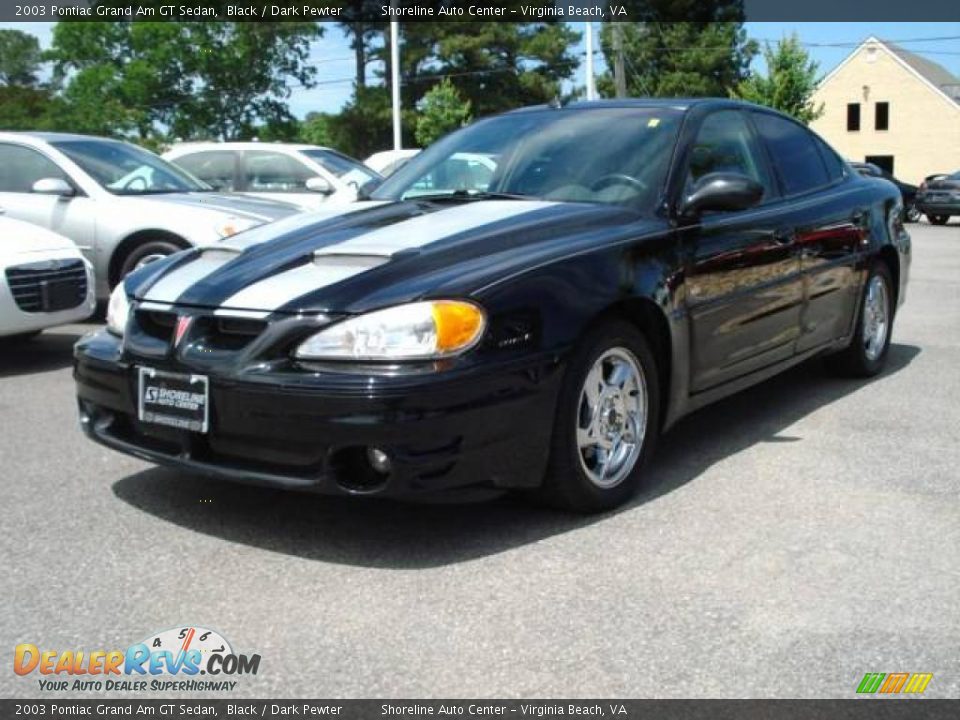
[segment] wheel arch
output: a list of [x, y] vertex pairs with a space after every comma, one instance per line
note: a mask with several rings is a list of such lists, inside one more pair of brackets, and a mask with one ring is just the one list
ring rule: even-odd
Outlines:
[[662, 430], [667, 417], [668, 409], [672, 405], [671, 390], [672, 374], [674, 370], [672, 347], [673, 341], [670, 325], [663, 308], [650, 298], [643, 296], [635, 296], [621, 299], [606, 307], [587, 322], [585, 328], [595, 327], [597, 323], [612, 319], [623, 320], [637, 327], [644, 335], [650, 344], [657, 365], [660, 396], [660, 415], [658, 421]]
[[878, 259], [886, 265], [891, 275], [894, 298], [892, 305], [894, 315], [898, 306], [900, 289], [900, 259], [897, 251], [892, 245], [883, 245], [879, 250], [877, 255]]
[[185, 249], [191, 247], [191, 243], [180, 235], [169, 231], [157, 229], [143, 229], [127, 235], [117, 246], [111, 255], [108, 268], [108, 281], [111, 288], [115, 286], [119, 280], [119, 273], [125, 259], [135, 247], [145, 242], [157, 240], [170, 242], [178, 245]]

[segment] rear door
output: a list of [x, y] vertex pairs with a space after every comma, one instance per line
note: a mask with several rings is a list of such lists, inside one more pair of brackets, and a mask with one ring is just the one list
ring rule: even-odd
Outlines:
[[759, 205], [744, 211], [706, 213], [696, 225], [681, 230], [684, 248], [687, 303], [691, 324], [691, 391], [702, 391], [791, 357], [799, 331], [802, 291], [799, 261], [791, 227], [783, 222], [776, 180], [746, 112], [738, 109], [723, 109], [706, 116], [697, 134], [687, 160], [686, 194], [699, 177], [712, 172], [735, 172], [750, 176], [764, 187], [764, 196]]
[[868, 236], [869, 208], [865, 193], [859, 192], [855, 184], [846, 181], [843, 163], [830, 147], [801, 124], [775, 114], [755, 110], [754, 121], [768, 151], [784, 195], [782, 223], [792, 228], [799, 253], [803, 285], [803, 305], [796, 351], [803, 352], [824, 345], [850, 332], [856, 307], [860, 279], [856, 270], [859, 254]]

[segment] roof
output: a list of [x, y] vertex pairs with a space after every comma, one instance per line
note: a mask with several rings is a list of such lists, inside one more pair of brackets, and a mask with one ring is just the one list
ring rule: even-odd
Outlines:
[[939, 88], [960, 105], [960, 79], [954, 75], [941, 65], [902, 48], [890, 42], [879, 41], [929, 82]]
[[695, 106], [709, 105], [760, 108], [766, 110], [771, 109], [737, 99], [717, 97], [697, 97], [691, 98], [675, 97], [643, 97], [639, 98], [627, 97], [625, 98], [607, 98], [588, 101], [574, 101], [559, 106], [554, 104], [529, 106], [511, 110], [504, 114], [509, 114], [560, 109], [590, 109], [613, 108], [661, 108], [685, 111]]
[[849, 55], [829, 72], [818, 82], [818, 86], [822, 86], [828, 82], [857, 55], [865, 46], [873, 46], [881, 48], [896, 60], [899, 64], [951, 104], [960, 106], [960, 80], [941, 65], [902, 48], [890, 42], [871, 36], [858, 45]]
[[19, 131], [5, 131], [0, 134], [32, 138], [38, 140], [49, 143], [69, 141], [85, 141], [94, 140], [108, 142], [123, 142], [115, 139], [92, 135], [51, 132]]

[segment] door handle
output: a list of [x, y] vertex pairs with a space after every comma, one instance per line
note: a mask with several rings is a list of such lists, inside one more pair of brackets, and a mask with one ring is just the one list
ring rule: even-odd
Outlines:
[[6, 213], [6, 209], [4, 207], [0, 206], [0, 215], [4, 214]]
[[773, 236], [774, 241], [778, 244], [784, 245], [792, 243], [795, 238], [795, 232], [791, 229], [783, 228], [774, 231]]
[[851, 222], [855, 225], [861, 225], [865, 219], [866, 215], [863, 211], [858, 210], [853, 213], [851, 217]]

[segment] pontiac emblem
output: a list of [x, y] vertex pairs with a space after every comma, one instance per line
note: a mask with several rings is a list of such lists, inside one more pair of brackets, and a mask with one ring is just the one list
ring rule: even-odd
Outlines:
[[177, 347], [187, 333], [192, 323], [193, 319], [191, 316], [178, 316], [175, 328], [174, 339], [173, 343], [174, 347]]

